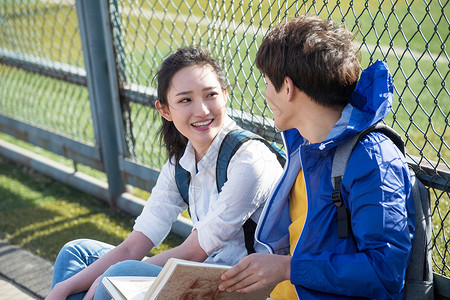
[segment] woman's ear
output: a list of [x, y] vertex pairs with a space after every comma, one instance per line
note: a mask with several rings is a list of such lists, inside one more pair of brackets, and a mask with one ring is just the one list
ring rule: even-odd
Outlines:
[[226, 103], [228, 101], [227, 96], [227, 89], [226, 88], [222, 90], [222, 92]]
[[170, 116], [170, 111], [167, 105], [161, 104], [162, 103], [158, 100], [155, 101], [155, 106], [158, 111], [162, 117], [168, 121], [172, 121], [171, 114]]

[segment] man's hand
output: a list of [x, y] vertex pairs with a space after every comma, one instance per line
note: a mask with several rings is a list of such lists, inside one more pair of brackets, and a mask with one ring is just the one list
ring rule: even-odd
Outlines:
[[255, 253], [241, 259], [239, 263], [229, 270], [223, 273], [221, 279], [223, 280], [219, 286], [219, 290], [223, 291], [225, 290], [229, 292], [236, 291], [243, 293], [254, 291], [269, 286], [273, 285], [273, 286], [282, 281], [290, 279], [290, 268], [291, 256], [279, 255], [271, 254]]

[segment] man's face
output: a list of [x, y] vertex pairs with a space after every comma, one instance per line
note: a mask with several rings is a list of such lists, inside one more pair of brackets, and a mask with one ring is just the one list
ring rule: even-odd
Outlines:
[[285, 93], [284, 84], [278, 93], [273, 84], [268, 77], [269, 76], [264, 76], [265, 81], [266, 85], [265, 96], [267, 102], [269, 106], [272, 111], [276, 128], [283, 131], [284, 130], [290, 129], [287, 123], [290, 114], [288, 112], [286, 108], [287, 99], [287, 95]]

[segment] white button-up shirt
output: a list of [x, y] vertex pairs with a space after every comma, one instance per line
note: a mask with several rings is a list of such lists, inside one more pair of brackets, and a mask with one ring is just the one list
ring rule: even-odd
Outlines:
[[[231, 159], [227, 171], [227, 179], [219, 195], [216, 185], [216, 162], [219, 149], [226, 134], [237, 127], [236, 123], [227, 117], [222, 128], [212, 143], [205, 156], [196, 164], [193, 146], [188, 142], [185, 152], [180, 160], [180, 165], [192, 175], [189, 190], [190, 212], [194, 227], [198, 232], [199, 244], [208, 255], [207, 262], [232, 265], [238, 262], [240, 258], [247, 254], [242, 226], [246, 220], [251, 217], [257, 223], [262, 210], [263, 206], [276, 182], [282, 173], [282, 169], [273, 153], [262, 142], [251, 140], [244, 143]], [[172, 223], [187, 206], [183, 200], [178, 190], [175, 179], [175, 165], [169, 161], [163, 166], [156, 184], [141, 214], [136, 220], [134, 230], [142, 232], [156, 245], [160, 244], [170, 231]], [[255, 245], [255, 251], [260, 252], [268, 252], [262, 245]]]

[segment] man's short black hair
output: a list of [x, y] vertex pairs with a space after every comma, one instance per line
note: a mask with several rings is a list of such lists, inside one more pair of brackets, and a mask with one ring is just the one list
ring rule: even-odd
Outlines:
[[350, 96], [356, 86], [360, 71], [358, 52], [353, 46], [353, 34], [342, 25], [337, 25], [331, 21], [325, 21], [316, 16], [301, 16], [287, 23], [280, 24], [268, 33], [259, 48], [256, 58], [256, 65], [261, 72], [270, 79], [277, 91], [279, 91], [286, 76], [290, 77], [296, 87], [322, 106], [345, 106], [349, 101]]

